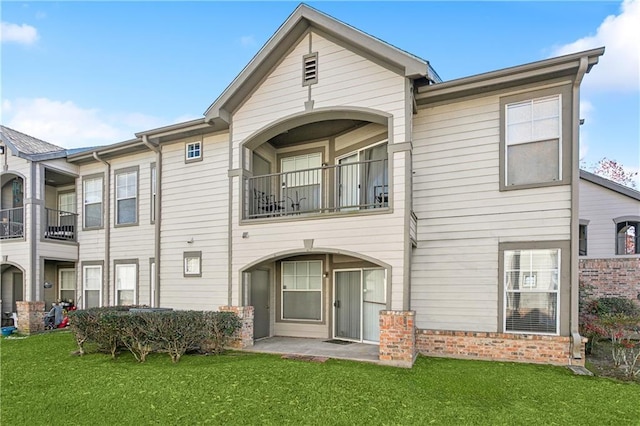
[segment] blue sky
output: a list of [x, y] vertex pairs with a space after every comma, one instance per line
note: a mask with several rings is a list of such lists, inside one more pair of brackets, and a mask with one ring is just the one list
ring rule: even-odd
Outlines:
[[[62, 146], [69, 147], [109, 144], [132, 138], [135, 132], [199, 117], [243, 68], [296, 7], [298, 2], [1, 2], [2, 124]], [[636, 171], [640, 166], [640, 65], [640, 0], [630, 1], [508, 2], [312, 2], [308, 4], [363, 31], [430, 61], [445, 81], [604, 45], [607, 49], [601, 61], [583, 81], [582, 100], [581, 157], [587, 165], [607, 156]]]

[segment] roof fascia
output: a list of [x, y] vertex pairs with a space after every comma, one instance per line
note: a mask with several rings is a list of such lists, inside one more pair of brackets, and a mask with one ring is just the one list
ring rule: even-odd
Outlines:
[[278, 29], [239, 74], [205, 112], [205, 122], [218, 118], [228, 123], [230, 119], [229, 115], [240, 102], [232, 100], [238, 97], [243, 98], [250, 93], [253, 87], [259, 83], [267, 72], [273, 68], [293, 43], [301, 37], [310, 28], [316, 28], [343, 40], [347, 41], [359, 49], [394, 65], [399, 69], [403, 70], [405, 77], [414, 78], [429, 76], [429, 66], [427, 62], [411, 55], [337, 20], [302, 3]]
[[594, 174], [584, 170], [580, 170], [580, 178], [591, 183], [595, 184], [623, 195], [627, 196], [636, 200], [640, 202], [640, 192], [610, 180]]
[[599, 57], [604, 53], [604, 47], [512, 67], [437, 84], [419, 87], [416, 96], [416, 101], [419, 105], [431, 103], [449, 99], [453, 99], [488, 91], [512, 87], [526, 83], [530, 83], [573, 74], [578, 70], [581, 58], [586, 57], [588, 61], [587, 73], [599, 61]]

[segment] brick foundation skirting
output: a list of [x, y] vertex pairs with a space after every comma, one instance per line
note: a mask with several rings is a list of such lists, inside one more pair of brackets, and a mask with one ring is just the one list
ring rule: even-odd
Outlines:
[[429, 330], [416, 330], [416, 349], [420, 354], [431, 356], [486, 360], [493, 360], [560, 365], [584, 365], [585, 356], [584, 351], [585, 338], [581, 345], [582, 359], [571, 359], [571, 337], [559, 336], [526, 335], [498, 333]]
[[587, 295], [593, 298], [608, 297], [618, 297], [627, 298], [635, 301], [640, 304], [640, 258], [610, 258], [606, 259], [579, 259], [579, 275], [580, 285]]
[[415, 345], [416, 340], [415, 329], [415, 311], [380, 311], [380, 328], [379, 359], [381, 363], [394, 366], [410, 368], [413, 364], [416, 356]]
[[46, 313], [44, 311], [45, 305], [45, 301], [17, 301], [16, 303], [18, 320], [17, 322], [18, 332], [25, 334], [31, 334], [44, 331], [44, 317]]
[[253, 336], [254, 306], [220, 306], [219, 309], [222, 312], [234, 312], [239, 318], [241, 322], [241, 327], [229, 340], [227, 346], [234, 349], [241, 349], [253, 346]]

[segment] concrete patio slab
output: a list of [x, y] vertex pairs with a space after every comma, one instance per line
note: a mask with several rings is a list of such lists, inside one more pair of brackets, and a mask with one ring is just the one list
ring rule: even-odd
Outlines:
[[379, 361], [379, 346], [374, 344], [353, 343], [345, 344], [339, 344], [326, 342], [328, 339], [295, 338], [291, 337], [272, 337], [259, 340], [255, 342], [253, 347], [244, 349], [244, 351], [266, 353], [297, 355], [306, 355], [319, 357], [323, 357], [378, 363]]

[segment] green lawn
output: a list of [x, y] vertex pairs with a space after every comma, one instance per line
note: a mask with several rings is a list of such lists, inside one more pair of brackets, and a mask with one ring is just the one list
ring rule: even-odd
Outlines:
[[507, 363], [420, 358], [411, 370], [334, 360], [321, 364], [281, 359], [277, 356], [233, 352], [220, 356], [186, 356], [177, 364], [172, 364], [167, 355], [152, 355], [146, 363], [138, 365], [128, 353], [115, 360], [101, 353], [78, 357], [69, 355], [76, 348], [72, 335], [66, 331], [33, 336], [23, 340], [3, 339], [0, 344], [1, 404], [0, 423], [4, 425], [66, 425], [201, 424], [415, 424], [497, 424], [640, 425], [640, 385], [590, 377], [575, 376], [565, 368]]

